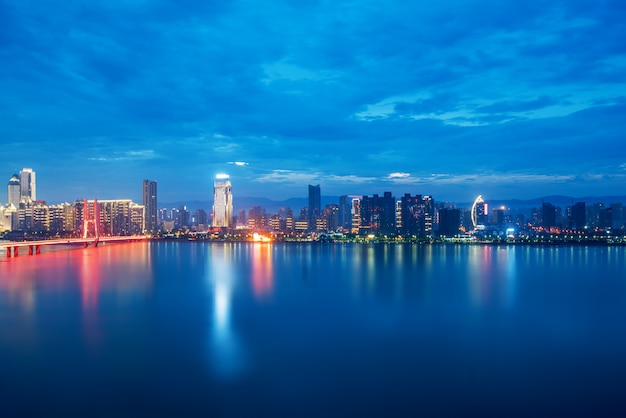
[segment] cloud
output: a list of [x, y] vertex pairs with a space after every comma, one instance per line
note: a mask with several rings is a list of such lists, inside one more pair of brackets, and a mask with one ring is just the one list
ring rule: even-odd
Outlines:
[[[160, 180], [160, 194], [169, 187], [189, 197], [206, 187], [202, 179], [231, 165], [241, 166], [239, 188], [246, 181], [251, 192], [268, 195], [291, 192], [298, 184], [325, 183], [328, 190], [365, 193], [384, 187], [415, 188], [426, 186], [459, 192], [463, 181], [497, 189], [499, 180], [517, 185], [513, 193], [540, 194], [542, 185], [570, 181], [549, 173], [548, 169], [580, 183], [580, 194], [596, 193], [598, 180], [587, 174], [622, 165], [626, 87], [624, 49], [626, 9], [612, 0], [589, 7], [587, 2], [496, 2], [489, 0], [445, 0], [428, 4], [393, 0], [381, 5], [374, 1], [300, 2], [208, 2], [114, 1], [9, 3], [0, 6], [0, 56], [4, 65], [0, 66], [0, 131], [11, 166], [1, 169], [9, 177], [18, 165], [31, 166], [60, 180], [70, 172], [89, 172], [94, 161], [107, 162], [115, 172]], [[131, 194], [133, 185], [107, 184], [107, 176], [94, 180], [75, 175], [71, 187], [88, 191], [97, 180], [102, 190]], [[608, 191], [622, 186], [611, 172], [604, 180]], [[283, 181], [295, 187], [278, 191], [275, 183]], [[429, 173], [457, 173], [452, 177], [432, 177]], [[52, 161], [70, 163], [53, 166]]]
[[274, 183], [299, 184], [299, 185], [320, 183], [328, 181], [328, 182], [348, 184], [354, 184], [367, 183], [376, 180], [374, 177], [364, 177], [353, 175], [345, 175], [327, 174], [316, 172], [299, 172], [291, 170], [273, 170], [272, 172], [262, 175], [256, 179], [257, 182], [266, 183]]
[[160, 157], [152, 150], [132, 150], [121, 153], [116, 153], [113, 155], [105, 155], [87, 158], [92, 161], [111, 162], [124, 162], [137, 161], [152, 160]]
[[395, 173], [391, 173], [385, 178], [392, 179], [405, 179], [410, 177], [410, 173], [398, 172], [393, 172]]

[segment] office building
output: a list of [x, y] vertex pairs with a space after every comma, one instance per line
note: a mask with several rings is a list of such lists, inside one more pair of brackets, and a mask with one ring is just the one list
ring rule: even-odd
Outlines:
[[146, 212], [144, 217], [145, 221], [144, 230], [149, 233], [156, 232], [158, 228], [157, 207], [157, 181], [143, 180], [142, 187], [142, 201]]
[[584, 229], [586, 224], [586, 206], [585, 202], [577, 202], [572, 206], [571, 211], [572, 222], [571, 223], [573, 228], [580, 231]]
[[351, 209], [351, 198], [346, 195], [342, 195], [339, 199], [338, 225], [341, 230], [348, 231], [351, 229], [352, 220]]
[[548, 229], [556, 226], [556, 207], [550, 203], [544, 202], [542, 205], [542, 226]]
[[479, 195], [474, 202], [471, 209], [471, 219], [474, 230], [480, 230], [484, 229], [488, 222], [488, 203], [483, 200], [482, 196]]
[[502, 208], [498, 208], [492, 209], [492, 224], [497, 226], [501, 226], [505, 224], [505, 209], [503, 206]]
[[366, 234], [370, 233], [386, 235], [394, 235], [396, 232], [396, 206], [395, 199], [390, 192], [385, 192], [383, 196], [376, 194], [372, 196], [363, 196], [361, 200], [360, 209], [360, 234]]
[[310, 230], [317, 230], [316, 221], [320, 214], [321, 208], [321, 194], [320, 185], [308, 185], [308, 224]]
[[461, 222], [460, 211], [457, 209], [447, 208], [439, 209], [439, 235], [446, 237], [453, 237], [458, 234], [459, 234]]
[[36, 201], [36, 173], [30, 168], [23, 168], [20, 174], [20, 200], [26, 202], [32, 202]]
[[265, 209], [259, 206], [254, 206], [249, 209], [248, 216], [248, 227], [253, 230], [258, 231], [262, 231], [266, 229], [268, 224], [268, 220], [267, 215]]
[[228, 228], [232, 226], [233, 202], [231, 183], [227, 174], [218, 174], [215, 179], [214, 184], [213, 224], [213, 227]]
[[412, 196], [407, 193], [401, 199], [401, 222], [400, 235], [407, 237], [415, 237], [424, 238], [432, 235], [434, 211], [434, 199], [430, 196], [424, 196], [418, 195]]
[[8, 183], [8, 206], [13, 205], [14, 208], [18, 208], [19, 206], [21, 195], [20, 179], [16, 173], [10, 179]]

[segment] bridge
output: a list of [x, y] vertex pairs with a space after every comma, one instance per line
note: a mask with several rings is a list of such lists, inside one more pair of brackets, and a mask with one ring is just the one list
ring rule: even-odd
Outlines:
[[83, 219], [82, 238], [49, 239], [45, 240], [31, 241], [9, 242], [0, 243], [0, 249], [6, 249], [6, 258], [15, 257], [19, 256], [20, 249], [27, 249], [29, 255], [36, 255], [41, 253], [41, 246], [62, 245], [81, 245], [85, 248], [91, 244], [97, 247], [99, 243], [114, 242], [128, 242], [145, 240], [146, 236], [142, 235], [128, 236], [100, 236], [100, 211], [96, 199], [94, 199], [93, 209], [89, 211], [89, 205], [85, 198], [82, 215]]
[[9, 242], [0, 243], [0, 249], [6, 249], [6, 258], [15, 257], [19, 256], [21, 248], [26, 251], [28, 255], [37, 255], [41, 253], [41, 246], [66, 245], [81, 245], [85, 247], [92, 245], [97, 247], [99, 243], [116, 242], [124, 242], [141, 241], [147, 239], [144, 235], [139, 236], [115, 236], [91, 238], [80, 238], [58, 239], [31, 241]]

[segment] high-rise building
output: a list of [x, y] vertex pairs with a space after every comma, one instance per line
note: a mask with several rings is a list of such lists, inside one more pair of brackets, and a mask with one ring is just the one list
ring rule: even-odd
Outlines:
[[434, 202], [433, 197], [418, 195], [412, 196], [407, 193], [401, 199], [401, 226], [400, 231], [401, 235], [408, 237], [413, 236], [423, 238], [430, 236], [433, 230]]
[[20, 207], [19, 206], [21, 196], [20, 179], [16, 173], [10, 179], [8, 183], [8, 206], [12, 205], [16, 208]]
[[239, 226], [247, 226], [247, 219], [245, 210], [241, 209], [238, 213], [237, 224]]
[[427, 237], [432, 235], [433, 231], [433, 224], [435, 209], [435, 202], [432, 196], [425, 195], [423, 197], [424, 219], [424, 233]]
[[321, 208], [321, 196], [320, 185], [308, 185], [308, 215], [309, 229], [314, 230], [316, 229], [316, 220], [320, 214]]
[[452, 237], [459, 234], [460, 227], [461, 223], [460, 216], [460, 212], [458, 209], [448, 208], [439, 209], [439, 236]]
[[20, 200], [25, 201], [36, 201], [36, 173], [30, 168], [23, 168], [20, 174]]
[[320, 229], [318, 226], [317, 230], [325, 230], [336, 231], [339, 226], [339, 217], [340, 209], [339, 205], [335, 204], [330, 204], [325, 206], [323, 213], [323, 217], [326, 222], [326, 228]]
[[488, 223], [488, 204], [483, 199], [481, 195], [479, 195], [474, 202], [471, 209], [471, 218], [474, 230], [484, 229], [486, 224]]
[[624, 207], [622, 203], [611, 203], [610, 207], [612, 214], [612, 229], [621, 229], [624, 225]]
[[359, 233], [361, 225], [361, 198], [353, 198], [351, 207], [352, 221], [352, 226], [351, 233]]
[[342, 195], [339, 199], [338, 226], [342, 229], [348, 231], [350, 230], [352, 222], [351, 209], [351, 198], [346, 195]]
[[231, 227], [233, 210], [232, 191], [232, 187], [228, 175], [224, 174], [218, 174], [214, 182], [214, 193], [213, 216], [213, 227]]
[[573, 205], [571, 210], [572, 216], [572, 227], [576, 230], [583, 230], [585, 226], [586, 222], [586, 206], [585, 202], [578, 202]]
[[500, 226], [504, 225], [505, 221], [505, 209], [506, 208], [502, 207], [500, 208], [496, 208], [492, 209], [492, 224], [495, 225]]
[[383, 196], [376, 194], [372, 196], [363, 196], [361, 200], [360, 211], [360, 228], [359, 233], [362, 234], [372, 233], [377, 234], [392, 235], [396, 233], [396, 203], [395, 199], [390, 192], [385, 192]]
[[267, 217], [265, 209], [259, 206], [254, 206], [249, 209], [248, 214], [248, 227], [253, 230], [260, 231], [265, 230], [267, 226]]
[[146, 212], [144, 217], [145, 221], [144, 230], [151, 233], [156, 231], [158, 223], [157, 212], [157, 183], [158, 182], [144, 179], [142, 185], [142, 193], [143, 205]]
[[96, 231], [91, 231], [92, 227], [84, 224], [85, 216], [90, 217], [95, 220], [100, 234], [107, 235], [115, 235], [124, 236], [141, 234], [145, 224], [144, 215], [145, 207], [135, 203], [128, 199], [117, 199], [115, 200], [98, 200], [76, 201], [73, 205], [75, 230], [83, 234], [85, 225], [89, 227], [90, 233]]
[[546, 228], [556, 227], [556, 207], [550, 203], [544, 202], [542, 205], [542, 227]]
[[205, 210], [201, 209], [197, 209], [194, 213], [192, 220], [192, 225], [195, 226], [204, 226], [206, 227], [208, 219], [208, 215]]

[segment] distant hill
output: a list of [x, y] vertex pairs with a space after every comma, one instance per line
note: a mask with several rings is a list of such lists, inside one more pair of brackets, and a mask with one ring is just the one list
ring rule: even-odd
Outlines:
[[[308, 205], [308, 198], [291, 198], [286, 200], [278, 201], [267, 198], [259, 197], [251, 197], [235, 196], [233, 203], [235, 214], [240, 210], [247, 210], [254, 206], [260, 206], [266, 209], [267, 212], [272, 213], [277, 212], [280, 207], [290, 207], [294, 213], [299, 213], [300, 209]], [[174, 202], [158, 203], [159, 208], [177, 208], [180, 206], [185, 206], [192, 212], [198, 209], [203, 209], [210, 213], [213, 203], [212, 201], [180, 201]], [[332, 203], [338, 203], [340, 197], [334, 196], [321, 196], [321, 200], [322, 206]]]
[[[614, 203], [626, 203], [626, 196], [596, 196], [576, 197], [556, 195], [548, 196], [526, 200], [513, 199], [495, 200], [487, 200], [487, 203], [492, 207], [504, 206], [510, 208], [526, 208], [541, 207], [543, 202], [552, 204], [559, 207], [563, 207], [570, 206], [574, 203], [579, 202], [585, 202], [588, 206], [598, 203], [603, 203], [608, 205]], [[457, 204], [458, 207], [471, 207], [474, 202], [467, 202]]]
[[[577, 202], [584, 202], [588, 205], [599, 203], [609, 204], [614, 203], [626, 203], [626, 196], [595, 196], [577, 197], [554, 195], [525, 200], [514, 199], [486, 200], [491, 208], [502, 206], [513, 209], [527, 209], [535, 207], [541, 207], [542, 202], [550, 203], [556, 206], [562, 207], [569, 206]], [[308, 198], [292, 198], [280, 201], [270, 199], [261, 197], [251, 197], [235, 196], [234, 201], [234, 210], [236, 214], [240, 210], [247, 210], [253, 206], [260, 206], [266, 209], [267, 213], [276, 213], [280, 207], [289, 207], [293, 210], [294, 214], [298, 214], [300, 209], [308, 205]], [[213, 201], [199, 201], [186, 201], [163, 203], [159, 203], [159, 208], [177, 208], [180, 206], [185, 206], [192, 212], [198, 209], [203, 209], [209, 213], [212, 207]], [[339, 203], [339, 196], [321, 196], [321, 200], [322, 206], [332, 203]], [[455, 205], [460, 208], [470, 208], [474, 202], [462, 202]]]

